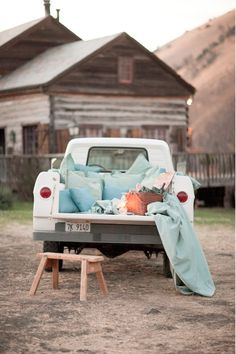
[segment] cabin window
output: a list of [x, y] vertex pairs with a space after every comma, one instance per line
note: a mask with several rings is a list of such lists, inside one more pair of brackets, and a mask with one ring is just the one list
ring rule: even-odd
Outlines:
[[163, 126], [143, 126], [143, 137], [146, 138], [156, 139], [165, 140], [167, 139], [167, 127]]
[[102, 126], [98, 125], [80, 125], [79, 130], [79, 136], [82, 137], [101, 137], [102, 135]]
[[37, 154], [38, 152], [38, 136], [37, 125], [32, 125], [30, 126], [24, 126], [23, 129], [23, 153], [26, 154]]
[[133, 82], [133, 58], [131, 57], [126, 57], [120, 56], [122, 57], [118, 57], [118, 79], [119, 83], [129, 84]]

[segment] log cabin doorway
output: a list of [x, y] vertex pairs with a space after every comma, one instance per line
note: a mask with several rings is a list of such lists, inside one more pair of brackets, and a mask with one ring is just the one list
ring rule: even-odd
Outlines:
[[4, 128], [0, 128], [0, 155], [4, 155], [5, 153], [5, 130]]

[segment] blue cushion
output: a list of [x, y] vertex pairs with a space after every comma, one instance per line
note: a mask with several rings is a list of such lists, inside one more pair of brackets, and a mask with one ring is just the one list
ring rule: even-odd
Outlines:
[[157, 177], [166, 172], [166, 168], [156, 166], [151, 168], [145, 173], [145, 176], [141, 183], [141, 186], [150, 189], [152, 189], [155, 182], [156, 178]]
[[78, 208], [71, 198], [71, 196], [69, 190], [65, 189], [67, 190], [61, 190], [59, 193], [59, 212], [62, 213], [74, 213], [79, 212], [79, 210]]
[[158, 176], [162, 173], [168, 172], [166, 170], [166, 168], [161, 167], [157, 166], [153, 166], [155, 167], [152, 167], [145, 172], [145, 177], [152, 176]]
[[103, 169], [101, 167], [97, 166], [88, 166], [81, 164], [76, 164], [70, 152], [69, 154], [64, 157], [61, 163], [59, 171], [61, 176], [61, 182], [64, 183], [67, 181], [68, 171], [77, 171], [85, 173], [89, 171], [98, 172], [99, 172]]
[[125, 174], [119, 174], [104, 176], [104, 182], [103, 195], [102, 199], [105, 200], [110, 200], [114, 198], [116, 198], [120, 199], [122, 196], [122, 194], [134, 189], [135, 189], [136, 185], [141, 182], [143, 178], [142, 174], [133, 175], [124, 173]]
[[126, 172], [126, 173], [131, 174], [136, 174], [143, 173], [151, 167], [151, 165], [148, 160], [147, 160], [143, 154], [139, 154], [136, 159], [130, 167]]
[[101, 178], [95, 177], [89, 177], [81, 176], [82, 171], [68, 171], [67, 186], [67, 188], [76, 188], [87, 187], [91, 192], [95, 199], [95, 200], [99, 200], [102, 199], [103, 180]]
[[79, 209], [81, 212], [85, 212], [89, 210], [95, 202], [96, 200], [88, 187], [83, 187], [79, 188], [74, 188], [70, 189], [70, 194], [73, 201]]
[[61, 176], [61, 182], [64, 183], [65, 183], [67, 176], [68, 171], [74, 171], [75, 169], [75, 164], [71, 154], [67, 154], [63, 159], [61, 163], [59, 171]]
[[103, 180], [103, 175], [97, 172], [89, 171], [87, 173], [86, 171], [86, 176], [89, 177], [96, 178], [101, 181]]

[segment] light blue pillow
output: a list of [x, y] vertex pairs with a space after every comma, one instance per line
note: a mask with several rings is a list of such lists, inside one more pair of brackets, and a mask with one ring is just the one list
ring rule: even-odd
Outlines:
[[101, 178], [95, 177], [89, 177], [81, 176], [81, 172], [77, 171], [68, 171], [67, 184], [67, 188], [71, 189], [72, 188], [76, 188], [87, 187], [91, 192], [95, 199], [95, 200], [99, 200], [102, 199], [103, 181]]
[[88, 177], [97, 178], [97, 179], [102, 181], [103, 179], [103, 175], [97, 172], [89, 171], [87, 173], [86, 171], [86, 176]]
[[149, 168], [145, 173], [145, 177], [155, 175], [153, 176], [158, 176], [162, 173], [168, 172], [165, 170], [167, 169], [162, 167], [156, 166]]
[[110, 200], [114, 198], [116, 198], [120, 199], [122, 196], [122, 194], [127, 192], [130, 190], [134, 190], [137, 184], [141, 182], [144, 176], [143, 174], [138, 174], [134, 175], [123, 173], [125, 174], [119, 174], [104, 176], [104, 181], [103, 194], [102, 199], [105, 200]]
[[71, 154], [67, 154], [63, 159], [60, 166], [59, 173], [60, 171], [61, 181], [63, 183], [65, 183], [67, 176], [68, 171], [74, 171], [75, 169], [75, 164]]
[[97, 166], [93, 165], [95, 166], [91, 165], [92, 166], [80, 164], [75, 164], [75, 170], [78, 171], [89, 172], [87, 171], [97, 172], [101, 172], [103, 170], [102, 167]]
[[80, 188], [74, 188], [70, 189], [70, 194], [73, 201], [81, 212], [85, 212], [89, 210], [95, 202], [96, 200], [91, 192], [91, 189], [87, 187], [82, 187]]
[[141, 186], [144, 187], [149, 188], [147, 189], [152, 189], [155, 182], [156, 177], [160, 175], [161, 174], [166, 172], [166, 169], [161, 167], [155, 166], [146, 171], [145, 176], [141, 183]]
[[79, 210], [75, 203], [73, 201], [70, 194], [69, 190], [65, 189], [67, 190], [61, 190], [59, 193], [59, 213], [74, 213], [79, 212]]
[[[85, 177], [85, 172], [81, 171], [70, 171], [68, 170], [66, 174], [65, 181], [64, 180], [65, 185], [65, 189], [66, 188], [80, 187], [79, 186], [77, 182], [75, 186], [74, 183], [76, 182], [73, 182], [76, 177], [76, 176]], [[71, 184], [72, 182], [72, 186]]]
[[143, 173], [151, 167], [151, 165], [147, 159], [146, 159], [144, 155], [140, 153], [137, 157], [136, 159], [131, 166], [126, 172], [126, 173], [131, 174], [138, 174]]

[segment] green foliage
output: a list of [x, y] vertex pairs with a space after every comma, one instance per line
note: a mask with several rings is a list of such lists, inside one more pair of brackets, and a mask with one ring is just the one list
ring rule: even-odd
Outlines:
[[217, 224], [234, 226], [235, 224], [235, 209], [217, 208], [197, 208], [199, 209], [195, 209], [195, 216], [194, 221], [196, 224], [203, 225], [217, 225]]
[[11, 208], [13, 204], [13, 196], [11, 190], [5, 186], [0, 186], [0, 210], [7, 210]]

